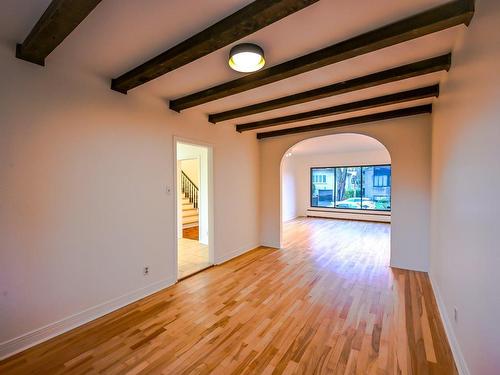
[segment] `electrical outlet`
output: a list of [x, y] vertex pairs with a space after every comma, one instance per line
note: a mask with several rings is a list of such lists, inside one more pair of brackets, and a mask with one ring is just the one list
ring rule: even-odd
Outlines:
[[458, 320], [458, 310], [455, 306], [454, 308], [454, 320], [457, 324]]
[[143, 270], [143, 273], [145, 276], [149, 274], [149, 266], [145, 266]]

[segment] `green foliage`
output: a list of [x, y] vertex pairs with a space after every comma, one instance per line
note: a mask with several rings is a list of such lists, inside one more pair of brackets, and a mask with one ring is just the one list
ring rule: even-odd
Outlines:
[[385, 210], [389, 208], [390, 202], [388, 198], [384, 197], [379, 197], [375, 202], [375, 208], [378, 209]]
[[359, 190], [351, 189], [345, 191], [343, 199], [353, 198], [358, 197], [360, 197]]

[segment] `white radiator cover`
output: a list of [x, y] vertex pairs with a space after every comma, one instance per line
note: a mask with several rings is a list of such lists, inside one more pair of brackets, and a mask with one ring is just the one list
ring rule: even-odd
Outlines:
[[319, 209], [321, 208], [308, 208], [305, 214], [309, 217], [320, 217], [324, 218], [347, 219], [352, 220], [371, 221], [384, 222], [391, 223], [391, 216], [390, 212], [379, 211], [361, 212], [352, 210]]

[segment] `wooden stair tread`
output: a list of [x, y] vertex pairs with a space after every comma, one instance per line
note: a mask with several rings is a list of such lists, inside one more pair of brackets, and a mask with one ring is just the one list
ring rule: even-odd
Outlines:
[[193, 218], [188, 217], [184, 218], [183, 219], [183, 224], [187, 224], [198, 223], [198, 219], [197, 217]]
[[184, 193], [181, 199], [182, 207], [181, 205], [182, 211], [182, 223], [183, 229], [191, 227], [198, 226], [199, 222], [199, 212], [198, 208], [195, 208], [194, 205]]

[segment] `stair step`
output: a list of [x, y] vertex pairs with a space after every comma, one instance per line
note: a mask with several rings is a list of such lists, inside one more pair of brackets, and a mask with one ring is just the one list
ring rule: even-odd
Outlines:
[[198, 217], [196, 216], [192, 216], [194, 217], [184, 217], [182, 218], [182, 222], [183, 224], [187, 224], [198, 223]]
[[183, 217], [198, 217], [198, 212], [196, 211], [190, 212], [192, 211], [183, 211], [182, 216]]

